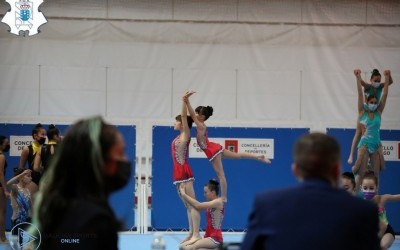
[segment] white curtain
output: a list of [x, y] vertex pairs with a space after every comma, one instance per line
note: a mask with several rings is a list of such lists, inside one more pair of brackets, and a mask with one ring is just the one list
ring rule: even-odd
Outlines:
[[[213, 119], [217, 121], [260, 122], [266, 125], [279, 121], [310, 126], [323, 122], [346, 125], [356, 120], [356, 90], [353, 69], [362, 68], [364, 80], [369, 81], [369, 73], [374, 67], [380, 70], [391, 69], [394, 82], [391, 86], [387, 106], [384, 115], [384, 124], [397, 129], [400, 122], [400, 70], [400, 29], [398, 25], [400, 21], [400, 5], [397, 1], [184, 1], [63, 1], [43, 2], [42, 11], [48, 19], [48, 23], [42, 26], [40, 34], [32, 37], [20, 37], [9, 34], [4, 23], [0, 27], [0, 115], [10, 117], [30, 116], [35, 117], [76, 117], [98, 114], [111, 118], [154, 119], [169, 119], [180, 112], [180, 97], [187, 89], [199, 92], [192, 99], [193, 105], [211, 105], [215, 110]], [[0, 9], [6, 11], [7, 7], [4, 3]]]

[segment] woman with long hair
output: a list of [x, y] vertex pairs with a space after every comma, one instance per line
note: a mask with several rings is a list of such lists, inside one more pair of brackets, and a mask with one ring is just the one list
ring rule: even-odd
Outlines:
[[34, 212], [34, 223], [45, 237], [41, 244], [41, 250], [65, 248], [58, 235], [62, 235], [63, 239], [78, 240], [80, 244], [68, 244], [69, 249], [118, 249], [118, 238], [117, 231], [121, 227], [108, 202], [109, 194], [125, 186], [131, 176], [131, 165], [125, 154], [125, 145], [123, 137], [117, 128], [104, 122], [100, 116], [88, 119], [81, 120], [71, 126], [64, 138], [51, 164], [44, 175], [35, 201]]

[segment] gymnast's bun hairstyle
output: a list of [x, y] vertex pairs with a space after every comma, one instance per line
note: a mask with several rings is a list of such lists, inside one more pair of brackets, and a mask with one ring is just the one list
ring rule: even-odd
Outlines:
[[198, 106], [195, 110], [195, 112], [199, 114], [199, 115], [203, 115], [205, 116], [205, 120], [206, 120], [211, 116], [213, 115], [213, 108], [210, 106]]
[[41, 129], [45, 129], [44, 128], [41, 123], [37, 123], [32, 130], [32, 136], [35, 136], [33, 135], [38, 134]]
[[50, 140], [54, 139], [55, 136], [59, 136], [60, 135], [60, 131], [59, 130], [54, 124], [50, 124], [48, 127], [47, 134], [48, 139]]
[[361, 182], [366, 179], [373, 180], [375, 183], [377, 187], [378, 185], [378, 179], [374, 172], [375, 171], [369, 170], [364, 174], [364, 176], [361, 181]]
[[219, 191], [219, 182], [215, 179], [210, 179], [208, 183], [206, 185], [210, 191], [215, 191], [215, 192], [218, 197]]
[[371, 73], [371, 79], [375, 76], [381, 76], [381, 75], [378, 69], [373, 69], [373, 71]]

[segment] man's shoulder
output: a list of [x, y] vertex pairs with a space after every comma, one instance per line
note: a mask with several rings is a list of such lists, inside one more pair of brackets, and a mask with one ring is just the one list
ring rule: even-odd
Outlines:
[[292, 196], [296, 196], [300, 193], [302, 193], [298, 187], [289, 187], [287, 188], [275, 189], [271, 190], [267, 190], [256, 194], [256, 200], [268, 200], [281, 199]]
[[345, 191], [337, 188], [309, 188], [301, 185], [297, 186], [273, 190], [265, 191], [257, 194], [255, 200], [262, 203], [267, 202], [279, 202], [281, 203], [285, 201], [290, 203], [291, 200], [297, 200], [301, 199], [303, 203], [309, 201], [313, 202], [316, 200], [315, 197], [319, 196], [319, 200], [331, 200], [331, 202], [336, 202], [345, 205], [346, 210], [365, 208], [365, 211], [376, 211], [376, 206], [373, 202], [366, 201], [360, 198], [352, 196]]

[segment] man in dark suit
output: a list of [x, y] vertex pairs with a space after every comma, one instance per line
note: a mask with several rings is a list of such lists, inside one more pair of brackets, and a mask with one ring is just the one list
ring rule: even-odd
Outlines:
[[341, 175], [340, 156], [340, 151], [338, 143], [333, 137], [320, 133], [312, 133], [299, 139], [294, 147], [294, 163], [292, 167], [293, 172], [300, 184], [295, 187], [263, 193], [256, 196], [253, 208], [249, 218], [248, 231], [241, 246], [242, 250], [252, 249], [257, 250], [267, 249], [272, 250], [352, 250], [358, 249], [362, 250], [379, 249], [378, 230], [378, 208], [372, 203], [352, 196], [337, 186]]

